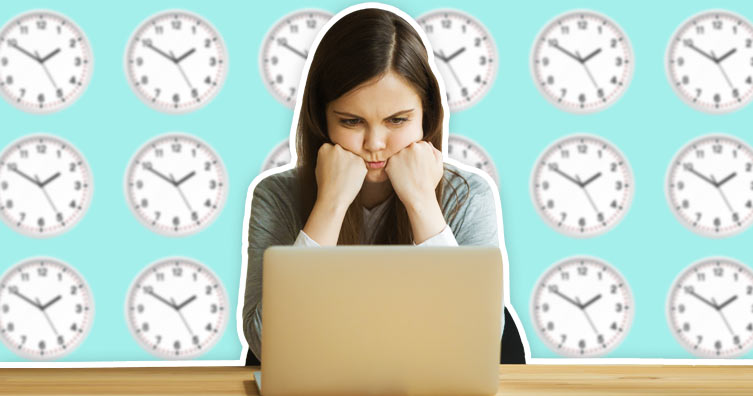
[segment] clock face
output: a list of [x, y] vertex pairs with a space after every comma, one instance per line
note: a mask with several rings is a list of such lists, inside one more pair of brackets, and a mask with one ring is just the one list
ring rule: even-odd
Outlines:
[[183, 10], [171, 10], [154, 15], [140, 25], [130, 39], [125, 56], [125, 66], [127, 79], [136, 94], [144, 103], [157, 110], [170, 113], [183, 113], [193, 111], [205, 105], [218, 93], [226, 77], [228, 65], [228, 57], [226, 48], [221, 36], [211, 24], [198, 15]]
[[534, 205], [540, 215], [554, 229], [566, 235], [574, 237], [592, 237], [608, 231], [621, 220], [629, 208], [633, 195], [633, 175], [629, 164], [623, 154], [613, 145], [602, 138], [590, 135], [578, 134], [560, 139], [548, 147], [535, 164], [531, 179], [531, 193]]
[[449, 157], [458, 161], [464, 164], [472, 166], [484, 171], [491, 176], [494, 181], [499, 185], [499, 178], [493, 161], [487, 152], [479, 145], [470, 139], [460, 135], [450, 134], [448, 140], [448, 144], [447, 153]]
[[289, 145], [289, 141], [290, 140], [286, 139], [279, 143], [268, 155], [264, 161], [262, 169], [262, 172], [270, 169], [288, 164], [291, 162], [291, 155]]
[[753, 97], [753, 26], [744, 18], [728, 11], [712, 10], [695, 15], [681, 25], [672, 37], [666, 51], [666, 62], [667, 74], [670, 84], [680, 98], [695, 109], [711, 113], [720, 113], [738, 110], [750, 102]]
[[36, 360], [46, 360], [59, 358], [69, 353], [79, 346], [86, 337], [91, 327], [94, 313], [94, 303], [90, 289], [82, 276], [72, 267], [56, 259], [50, 258], [31, 258], [23, 261], [10, 268], [0, 279], [0, 339], [11, 351], [25, 358]]
[[672, 285], [667, 300], [667, 317], [671, 332], [683, 347], [696, 356], [707, 358], [725, 358], [743, 355], [753, 347], [753, 319], [750, 314], [753, 303], [753, 270], [737, 261], [728, 258], [716, 257], [699, 261], [686, 268], [677, 278]]
[[531, 313], [537, 333], [549, 348], [562, 355], [573, 357], [592, 357], [604, 355], [622, 342], [632, 323], [634, 308], [633, 296], [627, 283], [620, 273], [609, 264], [596, 258], [583, 256], [566, 259], [554, 265], [544, 273], [536, 284], [531, 301]]
[[670, 163], [666, 178], [666, 194], [671, 209], [680, 222], [691, 231], [707, 237], [726, 237], [743, 231], [753, 223], [753, 149], [742, 141], [734, 137], [720, 134], [712, 134], [693, 140], [682, 148]]
[[333, 16], [329, 12], [312, 9], [306, 9], [293, 12], [285, 16], [273, 25], [264, 38], [259, 57], [259, 68], [262, 79], [270, 93], [281, 103], [291, 108], [294, 106], [303, 67], [314, 39], [321, 28]]
[[460, 111], [471, 107], [479, 101], [490, 89], [496, 75], [498, 58], [497, 49], [492, 36], [481, 22], [469, 15], [456, 10], [443, 9], [430, 12], [419, 17], [417, 21], [426, 33], [433, 49], [435, 62], [445, 84], [448, 104], [452, 111]]
[[125, 190], [128, 203], [135, 216], [147, 227], [153, 231], [166, 236], [184, 236], [198, 232], [208, 226], [220, 213], [227, 197], [227, 173], [221, 159], [211, 147], [194, 136], [178, 133], [169, 133], [155, 138], [141, 147], [129, 164], [125, 178]]
[[84, 216], [92, 199], [93, 177], [87, 162], [78, 150], [68, 142], [58, 137], [44, 134], [34, 134], [22, 138], [10, 144], [0, 154], [0, 217], [10, 228], [27, 236], [42, 238], [58, 235], [70, 230]]
[[632, 77], [634, 65], [633, 51], [628, 38], [617, 24], [606, 16], [592, 11], [579, 10], [566, 13], [555, 18], [538, 35], [532, 49], [531, 58], [531, 68], [535, 84], [544, 97], [560, 109], [576, 113], [585, 113], [599, 111], [611, 106], [626, 90]]
[[155, 262], [143, 270], [134, 281], [129, 291], [126, 303], [126, 317], [131, 333], [145, 350], [161, 358], [174, 359], [186, 359], [196, 357], [208, 351], [221, 337], [229, 318], [227, 294], [220, 280], [209, 268], [198, 262], [187, 258], [169, 258]]
[[7, 101], [21, 110], [36, 113], [48, 113], [60, 110], [73, 103], [81, 95], [88, 85], [92, 73], [93, 59], [89, 43], [83, 32], [73, 21], [58, 13], [46, 10], [36, 10], [19, 15], [6, 24], [0, 31], [0, 92]]

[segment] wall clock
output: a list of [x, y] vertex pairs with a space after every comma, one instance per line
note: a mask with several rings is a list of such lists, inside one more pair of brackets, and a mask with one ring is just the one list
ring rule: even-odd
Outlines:
[[695, 15], [683, 23], [676, 31], [669, 42], [666, 52], [666, 72], [671, 86], [680, 98], [695, 109], [710, 113], [719, 113], [735, 111], [747, 105], [753, 98], [753, 25], [742, 16], [723, 10], [710, 10]]
[[160, 260], [147, 266], [136, 278], [129, 290], [126, 305], [126, 320], [133, 336], [145, 350], [161, 358], [172, 359], [186, 359], [196, 357], [208, 351], [221, 337], [229, 318], [227, 294], [219, 278], [206, 266], [194, 260], [180, 257], [173, 257]]
[[464, 164], [472, 166], [484, 171], [489, 174], [498, 186], [499, 184], [499, 179], [497, 171], [491, 156], [478, 144], [474, 141], [466, 137], [455, 134], [450, 134], [448, 138], [448, 144], [447, 151], [448, 157], [457, 160]]
[[90, 168], [82, 154], [70, 143], [56, 136], [45, 134], [32, 134], [12, 142], [0, 154], [0, 218], [12, 229], [25, 235], [38, 238], [45, 238], [61, 234], [68, 231], [81, 220], [91, 203], [93, 188], [93, 178]]
[[627, 88], [632, 77], [634, 66], [633, 51], [627, 36], [616, 23], [604, 15], [589, 10], [576, 10], [560, 15], [548, 23], [537, 36], [531, 52], [531, 69], [535, 85], [546, 99], [559, 108], [574, 113], [584, 113], [600, 111], [614, 104]]
[[753, 317], [750, 312], [753, 307], [753, 270], [732, 258], [712, 257], [694, 263], [681, 272], [672, 285], [667, 300], [666, 314], [670, 330], [679, 343], [689, 352], [699, 357], [710, 358], [725, 358], [743, 355], [753, 347]]
[[274, 24], [264, 37], [259, 57], [259, 68], [263, 82], [274, 98], [284, 105], [293, 109], [300, 81], [302, 70], [312, 44], [318, 32], [333, 15], [329, 12], [313, 9], [304, 9], [286, 15]]
[[433, 48], [435, 64], [444, 81], [448, 104], [451, 111], [460, 111], [471, 107], [489, 92], [496, 76], [498, 59], [497, 49], [493, 39], [487, 28], [478, 20], [472, 16], [457, 10], [445, 9], [439, 9], [427, 13], [416, 19], [426, 34]]
[[94, 301], [89, 287], [83, 277], [71, 266], [57, 259], [45, 257], [38, 257], [24, 260], [8, 269], [0, 280], [0, 339], [13, 352], [23, 357], [34, 360], [48, 360], [60, 358], [76, 349], [86, 337], [91, 327], [94, 314]]
[[753, 223], [753, 149], [743, 141], [735, 137], [721, 134], [711, 134], [693, 140], [684, 146], [675, 156], [668, 168], [665, 185], [666, 196], [671, 209], [682, 225], [699, 235], [716, 238], [730, 236], [743, 231]]
[[221, 89], [228, 71], [228, 53], [222, 38], [217, 30], [206, 20], [196, 14], [181, 10], [171, 10], [156, 14], [145, 21], [136, 29], [128, 43], [124, 59], [127, 79], [132, 89], [141, 100], [154, 109], [169, 113], [183, 113], [193, 111], [207, 104]]
[[531, 178], [531, 194], [535, 208], [548, 225], [559, 232], [572, 237], [592, 237], [606, 232], [614, 227], [624, 216], [632, 202], [634, 182], [631, 168], [625, 156], [611, 143], [600, 137], [584, 134], [577, 134], [560, 139], [549, 146], [541, 155], [535, 164]]
[[289, 145], [289, 139], [285, 139], [276, 146], [273, 149], [267, 156], [263, 162], [262, 171], [263, 172], [270, 169], [288, 164], [291, 162], [291, 155]]
[[130, 161], [125, 177], [125, 192], [129, 207], [140, 222], [153, 231], [166, 236], [185, 236], [201, 231], [217, 218], [225, 203], [228, 189], [227, 172], [219, 155], [207, 144], [195, 136], [181, 133], [169, 133], [154, 138], [142, 146]]
[[579, 256], [566, 259], [550, 267], [540, 278], [536, 284], [531, 300], [531, 314], [536, 332], [548, 347], [559, 354], [572, 357], [594, 357], [604, 355], [616, 347], [625, 337], [631, 326], [634, 313], [634, 300], [628, 284], [623, 277], [613, 266], [602, 260], [592, 257]]
[[0, 92], [9, 103], [22, 110], [34, 113], [48, 113], [60, 110], [70, 105], [78, 99], [86, 88], [92, 75], [93, 59], [90, 44], [83, 31], [69, 18], [61, 14], [48, 10], [35, 10], [17, 16], [7, 23], [0, 31]]

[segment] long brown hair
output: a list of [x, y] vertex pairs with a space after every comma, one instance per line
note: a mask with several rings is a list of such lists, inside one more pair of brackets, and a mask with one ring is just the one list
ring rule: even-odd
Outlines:
[[[317, 186], [315, 174], [317, 154], [322, 144], [332, 142], [328, 135], [326, 116], [326, 105], [365, 82], [392, 71], [406, 79], [416, 91], [422, 102], [423, 113], [422, 124], [424, 141], [431, 142], [437, 149], [442, 150], [442, 129], [443, 111], [438, 83], [429, 66], [427, 52], [418, 34], [409, 23], [396, 14], [385, 10], [372, 8], [355, 11], [345, 16], [331, 26], [319, 43], [311, 63], [303, 95], [297, 129], [296, 146], [298, 156], [297, 175], [300, 187], [301, 201], [300, 214], [305, 224], [314, 205], [317, 195]], [[412, 229], [405, 207], [398, 198], [394, 197], [388, 207], [377, 232], [375, 244], [411, 244], [413, 240]], [[360, 192], [346, 212], [338, 239], [340, 245], [360, 244], [363, 219], [361, 196]], [[466, 185], [464, 197], [455, 200], [456, 204], [444, 213], [448, 222], [457, 215], [459, 208], [469, 196], [467, 181], [454, 171], [446, 169], [460, 178]], [[457, 197], [456, 188], [443, 176], [435, 190], [437, 199], [441, 206], [444, 189], [448, 186], [452, 189], [451, 193]]]

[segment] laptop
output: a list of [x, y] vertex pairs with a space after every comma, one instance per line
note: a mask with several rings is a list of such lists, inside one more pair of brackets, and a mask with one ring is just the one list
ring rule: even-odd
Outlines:
[[263, 262], [262, 356], [261, 377], [256, 379], [262, 396], [313, 395], [493, 395], [498, 391], [502, 305], [502, 258], [498, 247], [343, 246], [307, 248], [275, 245], [265, 250]]

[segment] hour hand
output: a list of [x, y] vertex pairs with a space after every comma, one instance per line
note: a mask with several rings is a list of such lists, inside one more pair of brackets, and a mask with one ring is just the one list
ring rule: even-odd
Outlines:
[[190, 173], [186, 175], [182, 178], [176, 182], [174, 183], [177, 187], [178, 186], [187, 180], [195, 175], [195, 171], [191, 171]]
[[176, 59], [175, 58], [175, 63], [179, 63], [184, 59], [190, 55], [195, 52], [195, 48], [193, 48], [191, 49]]
[[719, 310], [723, 309], [726, 306], [738, 298], [736, 294], [728, 299], [720, 305], [718, 307]]
[[736, 176], [736, 172], [734, 172], [732, 173], [720, 181], [716, 183], [717, 188], [718, 187], [721, 187], [722, 185]]

